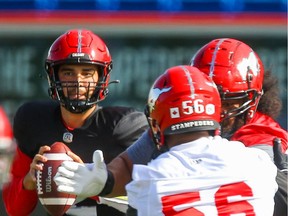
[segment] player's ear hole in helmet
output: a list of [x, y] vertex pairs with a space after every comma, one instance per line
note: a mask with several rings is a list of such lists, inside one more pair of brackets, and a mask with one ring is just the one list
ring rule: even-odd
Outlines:
[[[75, 29], [66, 32], [56, 39], [49, 49], [47, 58], [45, 62], [45, 69], [47, 74], [49, 87], [48, 91], [51, 98], [58, 101], [68, 110], [73, 113], [80, 113], [84, 112], [99, 102], [105, 99], [108, 94], [108, 88], [110, 77], [110, 73], [112, 69], [112, 58], [106, 45], [102, 39], [89, 30]], [[93, 94], [87, 96], [85, 100], [77, 98], [70, 99], [64, 95], [63, 90], [64, 86], [70, 86], [66, 83], [60, 82], [58, 75], [59, 67], [64, 64], [74, 65], [75, 64], [92, 64], [97, 66], [97, 69], [99, 78], [97, 82], [89, 82], [87, 92], [93, 88], [94, 88]], [[69, 85], [77, 89], [78, 93], [80, 85], [79, 82], [75, 81], [74, 85]]]

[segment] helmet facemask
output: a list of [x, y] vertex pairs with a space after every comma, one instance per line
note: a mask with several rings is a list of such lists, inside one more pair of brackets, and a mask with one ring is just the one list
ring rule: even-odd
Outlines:
[[144, 112], [146, 116], [150, 130], [152, 138], [156, 146], [158, 151], [163, 152], [165, 152], [167, 148], [165, 144], [165, 141], [163, 133], [161, 133], [161, 130], [159, 125], [156, 120], [151, 118], [150, 115], [149, 107], [150, 106], [146, 105]]
[[[60, 81], [58, 75], [59, 64], [58, 66], [53, 68], [52, 74], [48, 77], [49, 79], [49, 93], [50, 97], [60, 102], [62, 106], [66, 108], [69, 112], [74, 113], [82, 113], [86, 111], [105, 98], [108, 93], [108, 86], [106, 83], [107, 78], [110, 74], [108, 72], [106, 76], [103, 76], [103, 67], [98, 66], [98, 70], [99, 78], [97, 82], [85, 81]], [[81, 91], [86, 92], [80, 99]], [[66, 93], [66, 97], [65, 95], [64, 91]], [[74, 95], [74, 98], [71, 96]]]
[[[223, 92], [221, 86], [217, 86], [220, 93], [222, 103], [222, 107], [221, 118], [221, 132], [222, 136], [229, 139], [239, 128], [246, 124], [249, 120], [253, 118], [254, 114], [257, 109], [258, 103], [262, 94], [252, 89], [250, 90], [239, 92]], [[230, 104], [227, 106], [224, 104]]]

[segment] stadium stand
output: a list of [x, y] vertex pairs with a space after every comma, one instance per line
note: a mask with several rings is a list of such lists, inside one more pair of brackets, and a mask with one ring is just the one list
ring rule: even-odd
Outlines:
[[0, 0], [0, 10], [99, 10], [122, 11], [169, 11], [173, 12], [192, 11], [227, 12], [287, 12], [287, 0]]

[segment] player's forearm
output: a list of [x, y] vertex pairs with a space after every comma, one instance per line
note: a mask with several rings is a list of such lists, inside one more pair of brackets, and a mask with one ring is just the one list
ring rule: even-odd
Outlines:
[[36, 190], [25, 190], [23, 187], [22, 183], [23, 179], [21, 178], [15, 178], [10, 182], [3, 187], [3, 198], [5, 207], [8, 214], [11, 215], [15, 216], [20, 215], [29, 215], [34, 209], [36, 205], [38, 200]]
[[21, 215], [28, 215], [32, 212], [36, 205], [38, 200], [36, 190], [28, 190], [24, 189], [23, 182], [24, 178], [29, 170], [32, 159], [25, 154], [17, 147], [13, 161], [11, 165], [11, 181], [5, 185], [4, 184], [3, 191], [3, 198], [6, 210], [9, 214], [14, 216]]
[[107, 166], [108, 170], [113, 174], [114, 180], [114, 185], [111, 193], [108, 194], [107, 197], [113, 197], [126, 195], [126, 191], [125, 188], [126, 184], [130, 182], [131, 180], [131, 174], [133, 165], [128, 156], [126, 152], [124, 152], [110, 162]]
[[26, 190], [35, 190], [36, 188], [36, 179], [31, 177], [30, 173], [29, 173], [24, 177], [23, 181], [22, 186], [23, 184], [23, 189]]

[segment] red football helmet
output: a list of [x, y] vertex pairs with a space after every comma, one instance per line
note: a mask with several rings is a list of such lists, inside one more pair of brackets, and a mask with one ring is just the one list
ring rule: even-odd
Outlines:
[[256, 111], [262, 92], [262, 88], [264, 73], [264, 68], [262, 62], [256, 52], [246, 44], [238, 40], [227, 38], [222, 38], [213, 40], [202, 47], [194, 56], [191, 61], [191, 65], [196, 67], [211, 77], [217, 86], [223, 103], [226, 100], [242, 100], [243, 102], [240, 107], [223, 112], [221, 116], [222, 120], [243, 114], [245, 114], [245, 121], [251, 119]]
[[[74, 29], [76, 30], [70, 30], [58, 37], [54, 42], [50, 48], [48, 54], [45, 64], [45, 68], [48, 76], [49, 87], [49, 93], [51, 98], [60, 101], [64, 105], [66, 109], [74, 113], [80, 113], [85, 111], [101, 100], [105, 99], [108, 93], [109, 75], [112, 69], [112, 61], [111, 56], [107, 47], [103, 40], [92, 32], [88, 30]], [[92, 96], [83, 101], [84, 100], [71, 100], [64, 96], [62, 89], [63, 83], [59, 82], [58, 73], [59, 66], [63, 64], [93, 64], [97, 65], [100, 71], [99, 80]], [[75, 86], [79, 87], [79, 83], [75, 81]]]
[[151, 131], [156, 142], [160, 146], [164, 145], [164, 135], [176, 134], [204, 130], [214, 131], [220, 128], [219, 124], [221, 108], [221, 100], [216, 86], [212, 80], [205, 74], [194, 67], [185, 65], [180, 65], [168, 69], [159, 77], [155, 81], [150, 90], [147, 103], [146, 112]]

